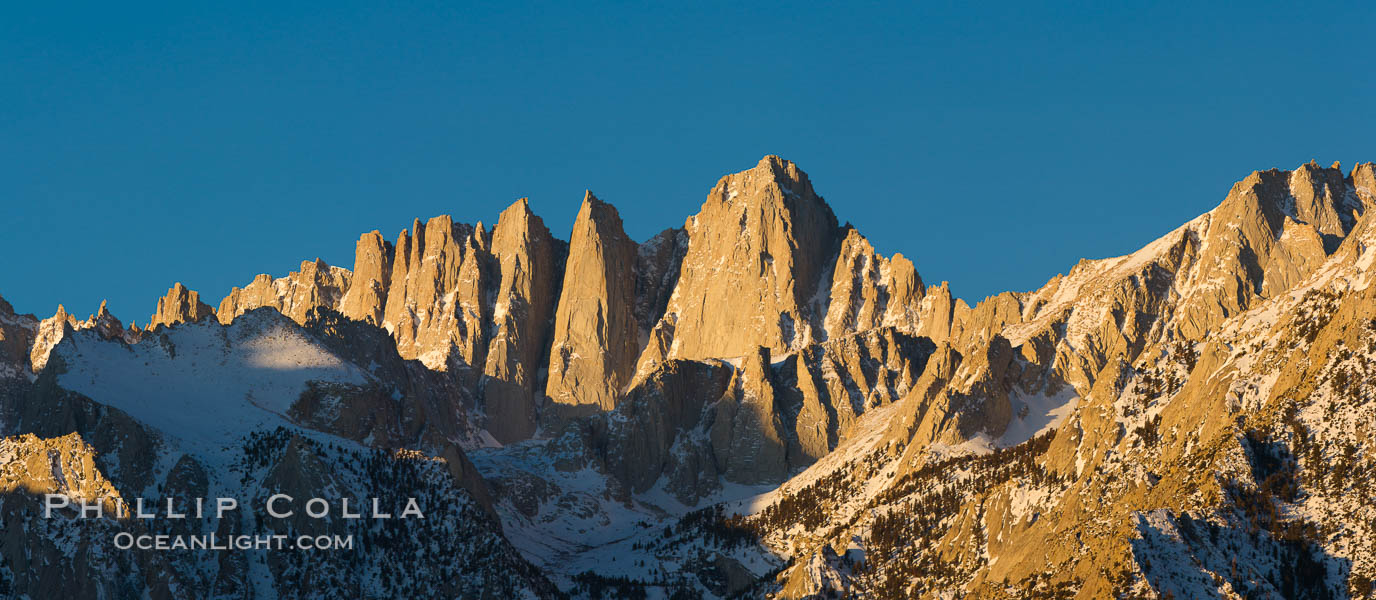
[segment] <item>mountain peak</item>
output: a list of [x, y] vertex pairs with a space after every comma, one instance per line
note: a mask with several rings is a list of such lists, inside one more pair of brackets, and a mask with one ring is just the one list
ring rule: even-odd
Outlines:
[[604, 409], [613, 408], [623, 387], [629, 382], [634, 371], [638, 346], [638, 327], [634, 313], [636, 298], [635, 266], [638, 246], [623, 232], [621, 217], [615, 207], [599, 200], [589, 191], [585, 196], [570, 237], [568, 255], [557, 307], [549, 359], [546, 395], [556, 403], [570, 405], [594, 405]]
[[[806, 174], [791, 162], [769, 154], [752, 169], [722, 177], [712, 189], [697, 215], [689, 218], [684, 227], [690, 240], [675, 295], [666, 312], [665, 333], [673, 328], [673, 340], [662, 347], [665, 356], [673, 358], [739, 357], [761, 345], [781, 354], [819, 337], [811, 328], [816, 316], [808, 304], [824, 283], [824, 273], [844, 238], [832, 209], [815, 192]], [[742, 295], [742, 290], [752, 290], [749, 296]]]
[[527, 220], [535, 216], [533, 212], [530, 208], [528, 198], [522, 197], [515, 201], [500, 213], [498, 221], [499, 224], [510, 219]]
[[1329, 236], [1330, 242], [1344, 237], [1355, 221], [1354, 212], [1359, 215], [1363, 205], [1348, 192], [1347, 179], [1337, 167], [1324, 168], [1311, 161], [1291, 171], [1276, 169], [1255, 171], [1234, 185], [1227, 198], [1213, 212], [1216, 218], [1222, 218], [1221, 224], [1234, 224], [1251, 219], [1258, 213], [1265, 221], [1275, 236], [1279, 236], [1287, 219], [1313, 227], [1322, 235]]
[[766, 155], [753, 168], [721, 178], [709, 196], [709, 203], [715, 196], [728, 203], [739, 197], [748, 202], [774, 200], [787, 202], [800, 200], [809, 205], [821, 205], [834, 222], [835, 218], [830, 208], [821, 197], [817, 196], [807, 174], [794, 163], [775, 155]]

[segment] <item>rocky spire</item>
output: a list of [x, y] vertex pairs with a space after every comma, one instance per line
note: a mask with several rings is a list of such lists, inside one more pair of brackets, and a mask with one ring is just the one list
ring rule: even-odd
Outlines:
[[607, 411], [612, 408], [633, 374], [638, 350], [638, 329], [634, 313], [637, 246], [624, 232], [617, 209], [587, 192], [573, 227], [551, 345], [546, 393], [552, 401], [564, 404], [595, 405]]
[[76, 329], [93, 329], [104, 339], [124, 339], [126, 331], [122, 322], [107, 310], [107, 301], [102, 300], [97, 313], [91, 316], [85, 321], [76, 325]]
[[351, 284], [341, 300], [340, 312], [349, 318], [379, 325], [382, 323], [387, 294], [387, 287], [390, 282], [394, 251], [392, 244], [384, 239], [377, 230], [361, 235], [356, 244], [354, 269]]
[[68, 314], [63, 305], [59, 304], [53, 316], [43, 320], [39, 323], [30, 354], [31, 369], [36, 373], [45, 367], [51, 350], [62, 340], [68, 330], [76, 328], [77, 322], [72, 316]]
[[527, 438], [535, 431], [536, 407], [537, 374], [543, 365], [563, 273], [558, 269], [568, 249], [563, 243], [553, 238], [541, 219], [530, 212], [527, 199], [520, 199], [502, 212], [492, 237], [491, 251], [500, 269], [500, 281], [493, 310], [494, 335], [488, 349], [485, 369], [484, 400], [489, 430], [498, 441], [506, 443]]
[[214, 315], [214, 309], [200, 300], [198, 292], [187, 289], [182, 283], [176, 282], [166, 295], [158, 300], [156, 312], [150, 317], [148, 331], [161, 326], [170, 326], [178, 323], [189, 322], [196, 322], [208, 316]]
[[383, 325], [397, 337], [398, 349], [404, 357], [415, 358], [402, 350], [403, 335], [407, 336], [410, 342], [414, 344], [414, 324], [404, 329], [399, 327], [406, 312], [408, 300], [408, 284], [413, 263], [418, 269], [424, 232], [423, 225], [419, 219], [414, 219], [412, 229], [403, 229], [398, 235], [394, 248], [394, 257], [388, 289], [388, 295], [384, 304]]

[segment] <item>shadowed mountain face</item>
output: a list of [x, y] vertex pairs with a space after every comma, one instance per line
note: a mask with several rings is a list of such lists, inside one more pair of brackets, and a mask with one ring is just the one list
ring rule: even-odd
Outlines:
[[[493, 228], [437, 216], [388, 238], [375, 231], [360, 236], [352, 270], [311, 260], [284, 277], [260, 275], [212, 307], [196, 291], [174, 284], [143, 329], [101, 310], [83, 321], [62, 310], [42, 321], [0, 302], [0, 436], [0, 505], [7, 527], [0, 549], [0, 594], [39, 597], [616, 597], [1148, 597], [1291, 598], [1364, 597], [1376, 572], [1376, 502], [1372, 502], [1376, 312], [1370, 269], [1376, 258], [1376, 176], [1371, 165], [1256, 172], [1236, 184], [1220, 205], [1128, 256], [1083, 261], [1036, 291], [1003, 293], [970, 306], [942, 285], [925, 286], [912, 259], [879, 255], [861, 233], [839, 220], [796, 164], [768, 155], [752, 169], [721, 178], [694, 217], [640, 244], [628, 238], [615, 207], [587, 192], [566, 243], [521, 200], [502, 210]], [[119, 534], [298, 534], [354, 536], [356, 547], [324, 553], [118, 550], [110, 542]], [[231, 497], [252, 508], [221, 519], [42, 518], [44, 493], [115, 503]], [[302, 498], [421, 500], [424, 520], [275, 518], [258, 510], [274, 492]]]

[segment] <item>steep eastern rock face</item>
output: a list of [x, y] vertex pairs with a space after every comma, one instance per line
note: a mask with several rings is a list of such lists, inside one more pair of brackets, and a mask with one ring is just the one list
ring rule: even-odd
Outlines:
[[488, 420], [488, 430], [499, 442], [507, 443], [528, 438], [535, 430], [537, 423], [537, 392], [543, 389], [539, 371], [546, 363], [546, 354], [562, 276], [560, 266], [567, 253], [567, 245], [552, 237], [540, 218], [531, 213], [527, 200], [522, 199], [503, 211], [492, 237], [492, 254], [498, 265], [500, 280], [492, 313], [494, 333], [486, 355], [483, 385], [483, 404]]
[[714, 419], [710, 426], [709, 434], [717, 469], [729, 480], [747, 484], [756, 484], [780, 481], [787, 472], [787, 443], [782, 432], [783, 426], [776, 400], [777, 396], [770, 366], [770, 354], [767, 348], [761, 347], [743, 358], [742, 368], [735, 372], [726, 392], [716, 405]]
[[551, 447], [552, 451], [575, 456], [585, 456], [634, 492], [646, 492], [663, 476], [669, 491], [690, 504], [720, 487], [715, 459], [709, 442], [701, 432], [712, 423], [705, 410], [729, 391], [735, 371], [729, 364], [716, 361], [707, 362], [671, 360], [657, 365], [653, 372], [638, 381], [614, 413], [604, 413], [568, 425]]
[[633, 376], [639, 345], [639, 327], [635, 316], [637, 246], [623, 231], [620, 217], [615, 208], [599, 200], [589, 192], [585, 197], [572, 232], [549, 354], [547, 395], [552, 402], [571, 405], [593, 405], [603, 410], [612, 410]]
[[260, 274], [249, 284], [243, 288], [235, 287], [221, 302], [215, 313], [220, 322], [227, 324], [248, 311], [263, 307], [273, 308], [299, 323], [304, 323], [307, 315], [312, 309], [319, 308], [340, 309], [341, 299], [349, 288], [352, 275], [347, 269], [331, 266], [319, 259], [312, 261], [303, 261], [299, 271], [289, 273], [286, 277], [274, 278], [266, 274]]
[[199, 293], [188, 289], [177, 281], [164, 297], [158, 300], [156, 312], [149, 319], [148, 330], [154, 330], [158, 328], [186, 322], [197, 322], [207, 317], [215, 314], [214, 309], [200, 300]]
[[814, 191], [806, 175], [793, 163], [768, 155], [753, 169], [722, 178], [711, 191], [700, 212], [684, 225], [689, 241], [676, 288], [640, 362], [640, 369], [663, 358], [741, 357], [762, 346], [780, 355], [822, 338], [819, 320], [825, 309], [814, 302], [842, 236], [833, 212]]
[[351, 280], [347, 291], [341, 299], [339, 311], [348, 318], [378, 325], [383, 323], [387, 294], [395, 252], [393, 245], [384, 239], [377, 230], [361, 235], [356, 244], [355, 262]]

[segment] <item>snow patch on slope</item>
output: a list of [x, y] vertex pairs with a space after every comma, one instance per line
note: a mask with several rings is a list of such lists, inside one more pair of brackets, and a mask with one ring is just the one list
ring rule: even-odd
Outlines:
[[319, 342], [272, 309], [250, 312], [226, 327], [210, 319], [169, 328], [132, 346], [80, 332], [63, 340], [53, 351], [69, 366], [58, 378], [58, 385], [114, 407], [182, 442], [181, 446], [207, 459], [237, 452], [240, 438], [252, 431], [290, 425], [285, 414], [311, 380], [361, 385], [370, 377], [360, 369], [335, 357]]

